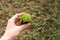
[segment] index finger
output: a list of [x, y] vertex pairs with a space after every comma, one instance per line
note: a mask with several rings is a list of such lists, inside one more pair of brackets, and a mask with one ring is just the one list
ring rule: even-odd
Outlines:
[[14, 19], [16, 19], [23, 14], [20, 13], [15, 15], [9, 20], [14, 21], [16, 20]]

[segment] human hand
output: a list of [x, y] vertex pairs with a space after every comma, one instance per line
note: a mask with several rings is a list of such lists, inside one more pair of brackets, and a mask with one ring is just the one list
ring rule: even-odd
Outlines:
[[[9, 39], [13, 38], [12, 39], [15, 37], [25, 29], [30, 26], [30, 23], [20, 25], [22, 24], [19, 22], [18, 21], [19, 16], [23, 15], [21, 14], [17, 14], [15, 15], [11, 18], [8, 20], [8, 23], [4, 34], [2, 38], [6, 37], [7, 38], [11, 38]], [[5, 39], [4, 38], [4, 40], [5, 40]]]

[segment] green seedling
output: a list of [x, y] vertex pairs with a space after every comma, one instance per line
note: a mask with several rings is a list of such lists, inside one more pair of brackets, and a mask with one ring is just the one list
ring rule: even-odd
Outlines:
[[23, 16], [19, 17], [20, 23], [24, 24], [25, 23], [30, 23], [32, 20], [31, 15], [28, 13], [22, 13], [22, 15]]

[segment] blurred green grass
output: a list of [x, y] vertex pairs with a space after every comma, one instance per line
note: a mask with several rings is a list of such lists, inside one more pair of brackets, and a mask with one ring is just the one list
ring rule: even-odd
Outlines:
[[14, 39], [17, 40], [60, 40], [60, 0], [0, 0], [0, 38], [2, 36], [5, 30], [5, 28], [7, 24], [8, 19], [12, 17], [14, 14], [24, 12], [30, 13], [33, 17], [33, 19], [31, 27], [23, 31], [19, 36]]

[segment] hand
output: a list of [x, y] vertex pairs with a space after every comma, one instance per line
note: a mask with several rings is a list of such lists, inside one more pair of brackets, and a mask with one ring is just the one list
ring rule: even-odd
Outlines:
[[[30, 26], [30, 23], [20, 25], [22, 24], [19, 22], [18, 21], [19, 16], [23, 15], [21, 14], [17, 14], [15, 15], [11, 18], [8, 20], [8, 23], [4, 34], [2, 38], [6, 37], [5, 38], [11, 38], [9, 39], [13, 38], [12, 39], [15, 37], [25, 29]], [[4, 39], [4, 40], [5, 40], [6, 39]]]

